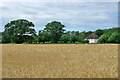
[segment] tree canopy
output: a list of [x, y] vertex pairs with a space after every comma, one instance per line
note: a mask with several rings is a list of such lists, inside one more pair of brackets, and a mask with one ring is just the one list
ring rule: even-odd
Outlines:
[[109, 28], [111, 29], [107, 29], [103, 30], [103, 33], [100, 37], [98, 41], [100, 43], [120, 43], [120, 28]]
[[[34, 35], [35, 34], [35, 30], [31, 27], [34, 27], [34, 24], [33, 23], [28, 21], [29, 20], [19, 19], [18, 20], [14, 20], [9, 23], [6, 24], [4, 28], [5, 29], [3, 35], [5, 32], [6, 38], [9, 38], [11, 42], [19, 43], [23, 43], [26, 39], [29, 39], [27, 38], [33, 39], [29, 37], [31, 37], [31, 35]], [[24, 37], [24, 36], [28, 36], [28, 37]]]
[[112, 33], [108, 39], [108, 42], [113, 43], [120, 43], [120, 33], [116, 32]]
[[49, 35], [50, 33], [50, 38], [52, 43], [57, 43], [58, 41], [59, 39], [60, 41], [60, 38], [63, 34], [65, 30], [63, 29], [65, 26], [59, 22], [55, 21], [51, 21], [53, 22], [47, 24], [44, 29]]
[[[27, 20], [23, 19], [17, 19], [19, 20], [14, 20], [9, 23], [6, 24], [4, 28], [4, 31], [0, 33], [0, 44], [1, 42], [4, 43], [88, 43], [88, 40], [85, 40], [86, 37], [93, 33], [94, 33], [99, 36], [98, 44], [99, 43], [120, 43], [120, 28], [116, 27], [117, 28], [103, 29], [98, 29], [95, 31], [87, 31], [89, 32], [82, 31], [84, 32], [76, 31], [67, 31], [64, 29], [65, 27], [62, 23], [57, 21], [53, 21], [47, 24], [43, 30], [39, 30], [37, 35], [36, 32], [34, 28], [35, 25], [31, 22]], [[2, 42], [1, 40], [2, 38]]]
[[0, 43], [2, 43], [2, 32], [0, 32]]
[[60, 39], [61, 42], [68, 43], [70, 40], [70, 36], [67, 34], [63, 34]]

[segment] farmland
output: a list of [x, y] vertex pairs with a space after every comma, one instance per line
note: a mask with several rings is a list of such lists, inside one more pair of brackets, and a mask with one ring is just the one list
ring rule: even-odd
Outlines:
[[118, 45], [116, 44], [3, 44], [2, 47], [2, 77], [5, 78], [117, 78], [118, 76]]

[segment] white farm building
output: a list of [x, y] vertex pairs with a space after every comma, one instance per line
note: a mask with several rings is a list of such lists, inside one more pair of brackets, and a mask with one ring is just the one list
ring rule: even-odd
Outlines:
[[95, 33], [92, 33], [92, 34], [85, 38], [85, 40], [88, 40], [90, 44], [91, 43], [97, 43], [99, 38]]

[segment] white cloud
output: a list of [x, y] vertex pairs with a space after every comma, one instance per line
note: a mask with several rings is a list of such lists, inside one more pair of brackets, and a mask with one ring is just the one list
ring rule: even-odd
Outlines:
[[[3, 16], [2, 17], [3, 25], [4, 25], [8, 22], [12, 20], [21, 18], [29, 20], [33, 22], [36, 26], [37, 27], [41, 28], [40, 29], [44, 27], [44, 25], [51, 21], [55, 20], [60, 21], [64, 24], [68, 25], [67, 26], [67, 28], [72, 29], [77, 25], [87, 25], [92, 26], [97, 25], [104, 25], [100, 28], [103, 28], [103, 26], [117, 26], [117, 16], [113, 16], [116, 15], [117, 15], [117, 2], [6, 2], [2, 3], [2, 12]], [[68, 26], [72, 25], [74, 27], [68, 27]], [[88, 26], [85, 29], [89, 28]], [[95, 28], [90, 28], [92, 29], [94, 29]]]

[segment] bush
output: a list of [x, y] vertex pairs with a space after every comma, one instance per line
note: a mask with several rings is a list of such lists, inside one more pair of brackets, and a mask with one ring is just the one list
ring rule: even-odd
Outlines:
[[110, 43], [120, 43], [120, 33], [116, 32], [115, 32], [112, 34], [111, 35], [108, 40]]
[[76, 43], [74, 42], [78, 41], [78, 37], [75, 35], [71, 35], [70, 40], [71, 43]]
[[89, 41], [88, 40], [84, 40], [84, 41], [81, 42], [83, 43], [89, 43]]
[[110, 35], [108, 34], [104, 34], [99, 38], [98, 42], [101, 43], [108, 43], [108, 39]]
[[70, 38], [68, 34], [65, 34], [61, 36], [60, 41], [62, 42], [63, 40], [64, 43], [68, 43], [70, 40]]

